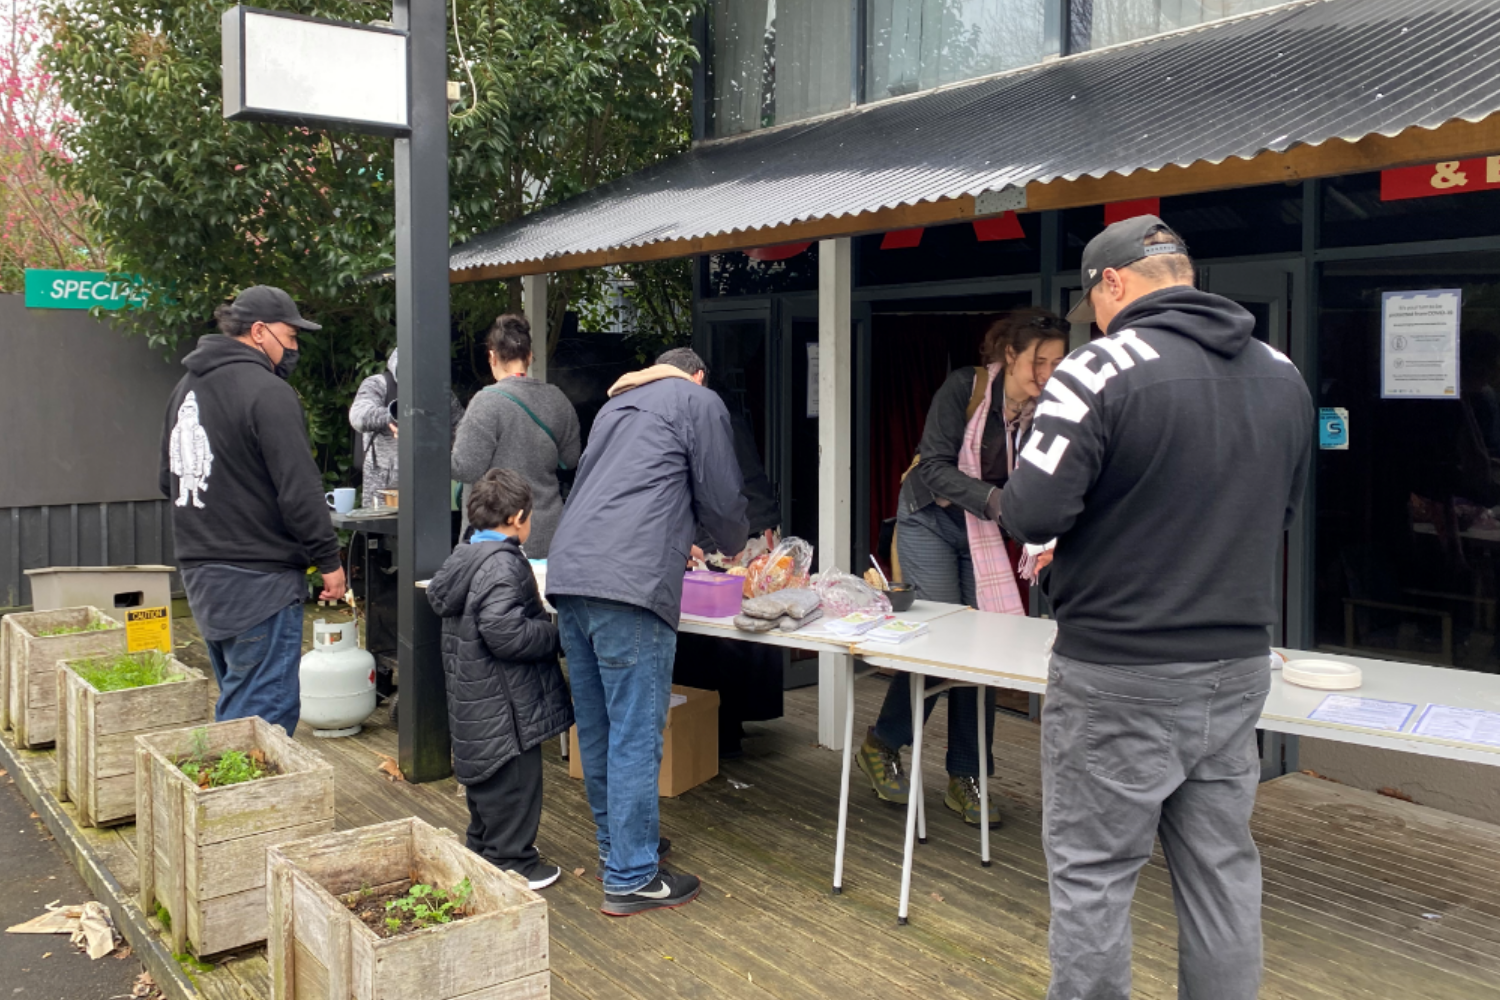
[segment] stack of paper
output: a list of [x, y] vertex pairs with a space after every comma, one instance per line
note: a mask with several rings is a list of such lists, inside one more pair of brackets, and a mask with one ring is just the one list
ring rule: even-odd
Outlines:
[[825, 622], [825, 629], [831, 634], [842, 637], [852, 637], [862, 635], [876, 628], [886, 620], [885, 616], [856, 612], [837, 619]]
[[892, 644], [899, 644], [926, 634], [929, 630], [927, 623], [898, 620], [888, 620], [865, 635], [865, 641]]

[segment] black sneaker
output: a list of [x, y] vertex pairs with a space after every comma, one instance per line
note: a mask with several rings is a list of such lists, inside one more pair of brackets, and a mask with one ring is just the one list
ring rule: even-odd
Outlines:
[[[658, 852], [658, 862], [670, 852], [672, 846], [670, 839], [663, 837], [659, 839]], [[601, 882], [604, 880], [604, 871], [605, 865], [601, 860], [596, 871], [596, 879]]]
[[559, 866], [547, 864], [539, 864], [526, 876], [529, 889], [536, 891], [546, 888], [557, 882], [561, 874], [561, 870]]
[[633, 892], [617, 894], [606, 893], [601, 911], [609, 916], [626, 916], [651, 910], [682, 906], [696, 898], [701, 890], [701, 882], [697, 877], [684, 874], [672, 874], [663, 867], [651, 883]]

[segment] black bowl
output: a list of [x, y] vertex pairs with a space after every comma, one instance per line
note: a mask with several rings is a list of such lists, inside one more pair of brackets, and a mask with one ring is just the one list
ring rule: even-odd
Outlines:
[[916, 598], [916, 592], [913, 586], [906, 584], [892, 584], [886, 595], [890, 602], [893, 612], [898, 613], [903, 613], [911, 609]]

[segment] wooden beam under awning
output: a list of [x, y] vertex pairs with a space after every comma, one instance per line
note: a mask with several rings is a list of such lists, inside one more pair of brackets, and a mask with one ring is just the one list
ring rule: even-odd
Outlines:
[[[1479, 122], [1451, 121], [1435, 129], [1412, 127], [1393, 137], [1373, 134], [1352, 142], [1336, 138], [1316, 146], [1298, 146], [1284, 152], [1265, 152], [1251, 158], [1136, 171], [1127, 175], [1087, 176], [1027, 185], [1025, 212], [1081, 207], [1135, 199], [1190, 194], [1276, 183], [1293, 183], [1311, 179], [1500, 153], [1500, 115], [1493, 115]], [[837, 217], [820, 218], [774, 227], [565, 255], [539, 260], [450, 271], [450, 281], [461, 283], [635, 262], [662, 260], [687, 256], [960, 222], [977, 218], [973, 196], [966, 196]]]

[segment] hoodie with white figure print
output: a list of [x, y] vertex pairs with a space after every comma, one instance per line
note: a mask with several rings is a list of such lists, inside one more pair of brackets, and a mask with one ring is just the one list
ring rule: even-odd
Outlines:
[[1267, 654], [1279, 609], [1274, 602], [1280, 543], [1302, 500], [1310, 458], [1314, 411], [1303, 376], [1285, 356], [1252, 337], [1253, 317], [1230, 299], [1176, 285], [1141, 297], [1115, 317], [1108, 336], [1072, 352], [1058, 368], [1039, 402], [1032, 432], [1002, 496], [1002, 524], [1013, 536], [1033, 544], [1058, 538], [1056, 556], [1041, 580], [1060, 627], [1054, 649], [1061, 655], [1096, 663], [1129, 665], [1220, 660]]
[[274, 373], [266, 355], [244, 343], [220, 334], [204, 335], [182, 362], [187, 371], [173, 392], [166, 413], [161, 449], [160, 489], [172, 502], [176, 563], [184, 569], [215, 563], [261, 572], [307, 569], [311, 565], [327, 573], [340, 568], [338, 542], [330, 519], [319, 472], [311, 453], [301, 401], [289, 384]]

